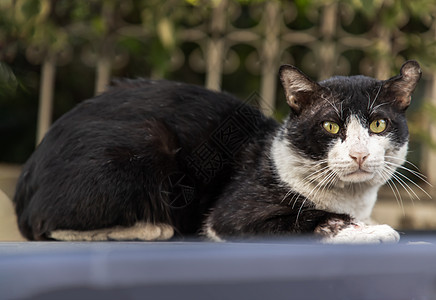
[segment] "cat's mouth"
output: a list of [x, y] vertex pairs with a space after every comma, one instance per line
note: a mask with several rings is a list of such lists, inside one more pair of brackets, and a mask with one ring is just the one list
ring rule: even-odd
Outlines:
[[375, 173], [373, 172], [367, 171], [359, 168], [357, 170], [347, 174], [341, 176], [343, 181], [354, 182], [362, 182], [367, 181], [373, 178]]

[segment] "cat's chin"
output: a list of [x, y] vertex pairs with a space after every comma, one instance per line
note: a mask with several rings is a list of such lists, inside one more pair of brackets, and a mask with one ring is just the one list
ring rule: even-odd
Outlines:
[[374, 178], [375, 174], [374, 172], [369, 172], [362, 170], [359, 169], [359, 170], [343, 175], [340, 176], [340, 179], [345, 182], [349, 182], [356, 183], [366, 182], [371, 180]]

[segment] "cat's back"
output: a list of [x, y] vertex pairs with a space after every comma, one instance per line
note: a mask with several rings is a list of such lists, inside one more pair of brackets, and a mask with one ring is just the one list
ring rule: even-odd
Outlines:
[[[108, 91], [90, 99], [84, 101], [62, 116], [54, 123], [33, 155], [49, 150], [53, 151], [56, 147], [66, 146], [59, 152], [68, 152], [68, 148], [76, 154], [83, 148], [90, 148], [94, 149], [92, 144], [109, 144], [113, 142], [119, 144], [128, 144], [129, 140], [142, 139], [137, 135], [153, 134], [154, 130], [160, 132], [164, 131], [175, 136], [181, 142], [189, 142], [197, 139], [205, 138], [231, 114], [243, 104], [240, 100], [228, 94], [208, 90], [198, 86], [176, 82], [161, 80], [138, 79], [134, 80], [123, 79], [115, 81]], [[76, 147], [72, 145], [82, 145], [82, 147]]]
[[[85, 101], [78, 105], [77, 109], [81, 115], [87, 114], [97, 116], [101, 115], [106, 118], [110, 117], [114, 120], [127, 120], [127, 116], [131, 117], [132, 121], [149, 117], [167, 117], [167, 114], [176, 112], [180, 115], [199, 113], [215, 116], [224, 110], [233, 109], [242, 104], [240, 100], [229, 94], [209, 90], [199, 86], [177, 82], [162, 80], [136, 79], [136, 80], [123, 79], [115, 81], [108, 91], [96, 97]], [[72, 114], [76, 113], [73, 109]]]
[[[278, 125], [275, 121], [262, 115], [258, 110], [227, 94], [208, 90], [197, 86], [169, 81], [137, 80], [122, 80], [115, 83], [107, 92], [81, 103], [58, 119], [52, 126], [40, 144], [24, 166], [18, 182], [14, 200], [21, 230], [25, 236], [31, 239], [40, 239], [48, 231], [61, 227], [82, 230], [117, 225], [131, 225], [134, 220], [153, 217], [144, 215], [157, 210], [146, 206], [160, 207], [152, 195], [152, 190], [158, 188], [167, 175], [176, 172], [190, 175], [200, 186], [204, 180], [187, 163], [192, 161], [192, 154], [206, 142], [208, 149], [230, 161], [214, 173], [220, 184], [224, 184], [234, 171], [233, 167], [245, 146], [262, 138]], [[123, 211], [102, 209], [106, 207], [118, 207], [122, 202]]]
[[207, 139], [216, 128], [243, 103], [231, 95], [212, 91], [193, 85], [163, 80], [152, 80], [142, 79], [132, 80], [124, 79], [117, 81], [105, 92], [95, 97], [82, 102], [59, 118], [51, 127], [40, 144], [25, 164], [23, 174], [27, 174], [35, 169], [39, 172], [44, 172], [61, 174], [69, 166], [76, 169], [81, 167], [86, 168], [90, 160], [100, 162], [107, 159], [114, 152], [128, 152], [131, 156], [145, 151], [151, 147], [157, 148], [162, 147], [182, 148], [189, 152], [200, 143]]

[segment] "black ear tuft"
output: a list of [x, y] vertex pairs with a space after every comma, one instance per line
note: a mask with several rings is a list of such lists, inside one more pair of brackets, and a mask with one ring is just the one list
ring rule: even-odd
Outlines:
[[420, 66], [417, 61], [411, 60], [404, 63], [400, 70], [400, 74], [396, 76], [385, 81], [384, 85], [388, 92], [393, 93], [396, 101], [400, 108], [405, 109], [410, 105], [411, 100], [411, 96], [417, 85], [421, 77], [422, 73]]
[[289, 65], [282, 65], [279, 71], [280, 77], [285, 93], [286, 99], [288, 104], [296, 113], [300, 113], [303, 108], [310, 103], [312, 94], [321, 89], [321, 87], [315, 82], [309, 78], [297, 68], [293, 66]]

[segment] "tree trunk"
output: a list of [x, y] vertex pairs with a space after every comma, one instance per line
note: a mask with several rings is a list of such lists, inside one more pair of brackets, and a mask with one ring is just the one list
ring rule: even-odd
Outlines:
[[54, 56], [48, 55], [43, 62], [41, 74], [40, 89], [37, 128], [36, 145], [38, 145], [41, 141], [48, 130], [51, 124], [52, 120], [53, 100], [53, 96], [55, 85], [56, 62]]
[[281, 21], [280, 10], [280, 4], [276, 1], [270, 1], [265, 4], [265, 13], [264, 17], [265, 27], [265, 35], [262, 54], [262, 69], [261, 88], [260, 92], [261, 100], [260, 107], [263, 113], [269, 116], [273, 114], [275, 106], [276, 89], [278, 73], [278, 68], [280, 52], [280, 42], [279, 38]]
[[212, 15], [211, 28], [211, 38], [209, 41], [207, 52], [206, 67], [206, 81], [205, 86], [210, 89], [215, 90], [221, 90], [221, 83], [224, 60], [224, 51], [225, 41], [222, 36], [224, 32], [226, 23], [226, 16], [227, 0], [221, 0], [218, 5], [218, 6], [214, 8]]
[[95, 91], [95, 95], [97, 95], [105, 91], [108, 85], [109, 85], [111, 73], [111, 62], [109, 57], [105, 55], [103, 55], [97, 60], [96, 72]]

